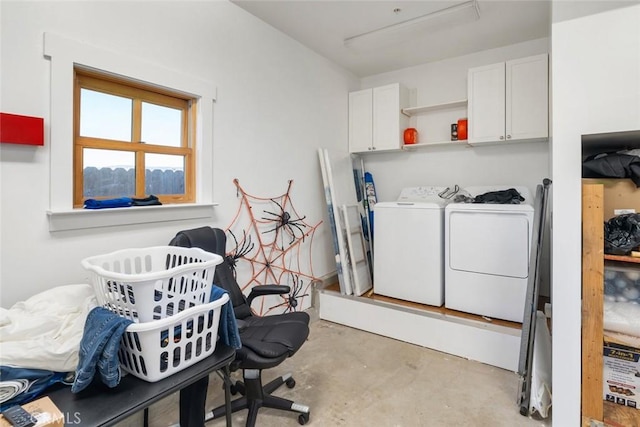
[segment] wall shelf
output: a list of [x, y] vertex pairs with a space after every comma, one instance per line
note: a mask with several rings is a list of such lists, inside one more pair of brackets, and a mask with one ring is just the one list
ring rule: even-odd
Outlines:
[[412, 150], [430, 147], [437, 146], [453, 146], [455, 145], [465, 147], [469, 147], [467, 140], [463, 140], [453, 141], [447, 140], [449, 141], [440, 141], [428, 142], [413, 144], [404, 144], [402, 147], [403, 150], [413, 151]]
[[465, 100], [461, 100], [444, 103], [422, 106], [406, 108], [402, 109], [402, 113], [408, 116], [412, 116], [428, 112], [450, 108], [457, 108], [466, 107], [468, 103], [467, 99], [463, 99]]

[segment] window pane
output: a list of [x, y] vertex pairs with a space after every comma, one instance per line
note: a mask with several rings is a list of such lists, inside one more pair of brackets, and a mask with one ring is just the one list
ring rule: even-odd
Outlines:
[[142, 102], [142, 119], [141, 136], [143, 143], [177, 147], [181, 147], [182, 111], [178, 109]]
[[131, 141], [132, 125], [132, 99], [106, 94], [83, 88], [81, 92], [80, 129], [80, 135], [91, 137], [124, 141]]
[[135, 153], [111, 150], [93, 149], [84, 148], [83, 151], [83, 195], [85, 198], [104, 197], [131, 197], [135, 195]]
[[147, 153], [145, 156], [145, 191], [146, 195], [177, 194], [185, 194], [184, 156], [174, 155], [155, 154]]

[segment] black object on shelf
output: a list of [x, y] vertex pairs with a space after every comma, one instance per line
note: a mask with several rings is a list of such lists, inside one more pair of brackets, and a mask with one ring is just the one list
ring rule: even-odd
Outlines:
[[640, 187], [640, 157], [632, 155], [619, 153], [603, 153], [587, 157], [583, 162], [582, 167], [582, 174], [583, 178], [629, 178], [635, 183], [636, 187]]
[[624, 214], [613, 217], [604, 223], [604, 251], [606, 254], [619, 255], [627, 255], [635, 248], [640, 246], [640, 214], [631, 213], [633, 214]]

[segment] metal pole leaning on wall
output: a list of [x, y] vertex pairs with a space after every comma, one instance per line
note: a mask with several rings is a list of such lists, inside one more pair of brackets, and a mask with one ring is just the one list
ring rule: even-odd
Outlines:
[[546, 225], [549, 186], [551, 186], [551, 179], [545, 178], [542, 184], [537, 186], [534, 207], [534, 219], [532, 235], [534, 239], [530, 256], [529, 269], [530, 274], [528, 280], [523, 319], [519, 360], [518, 370], [520, 385], [518, 389], [519, 395], [517, 401], [520, 407], [520, 415], [529, 416], [531, 388], [534, 342], [540, 282], [540, 262]]

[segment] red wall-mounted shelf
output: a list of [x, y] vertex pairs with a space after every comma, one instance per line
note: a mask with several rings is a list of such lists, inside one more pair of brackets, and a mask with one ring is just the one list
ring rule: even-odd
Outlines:
[[40, 146], [44, 146], [44, 119], [36, 117], [24, 116], [6, 113], [0, 113], [0, 143], [8, 143]]

